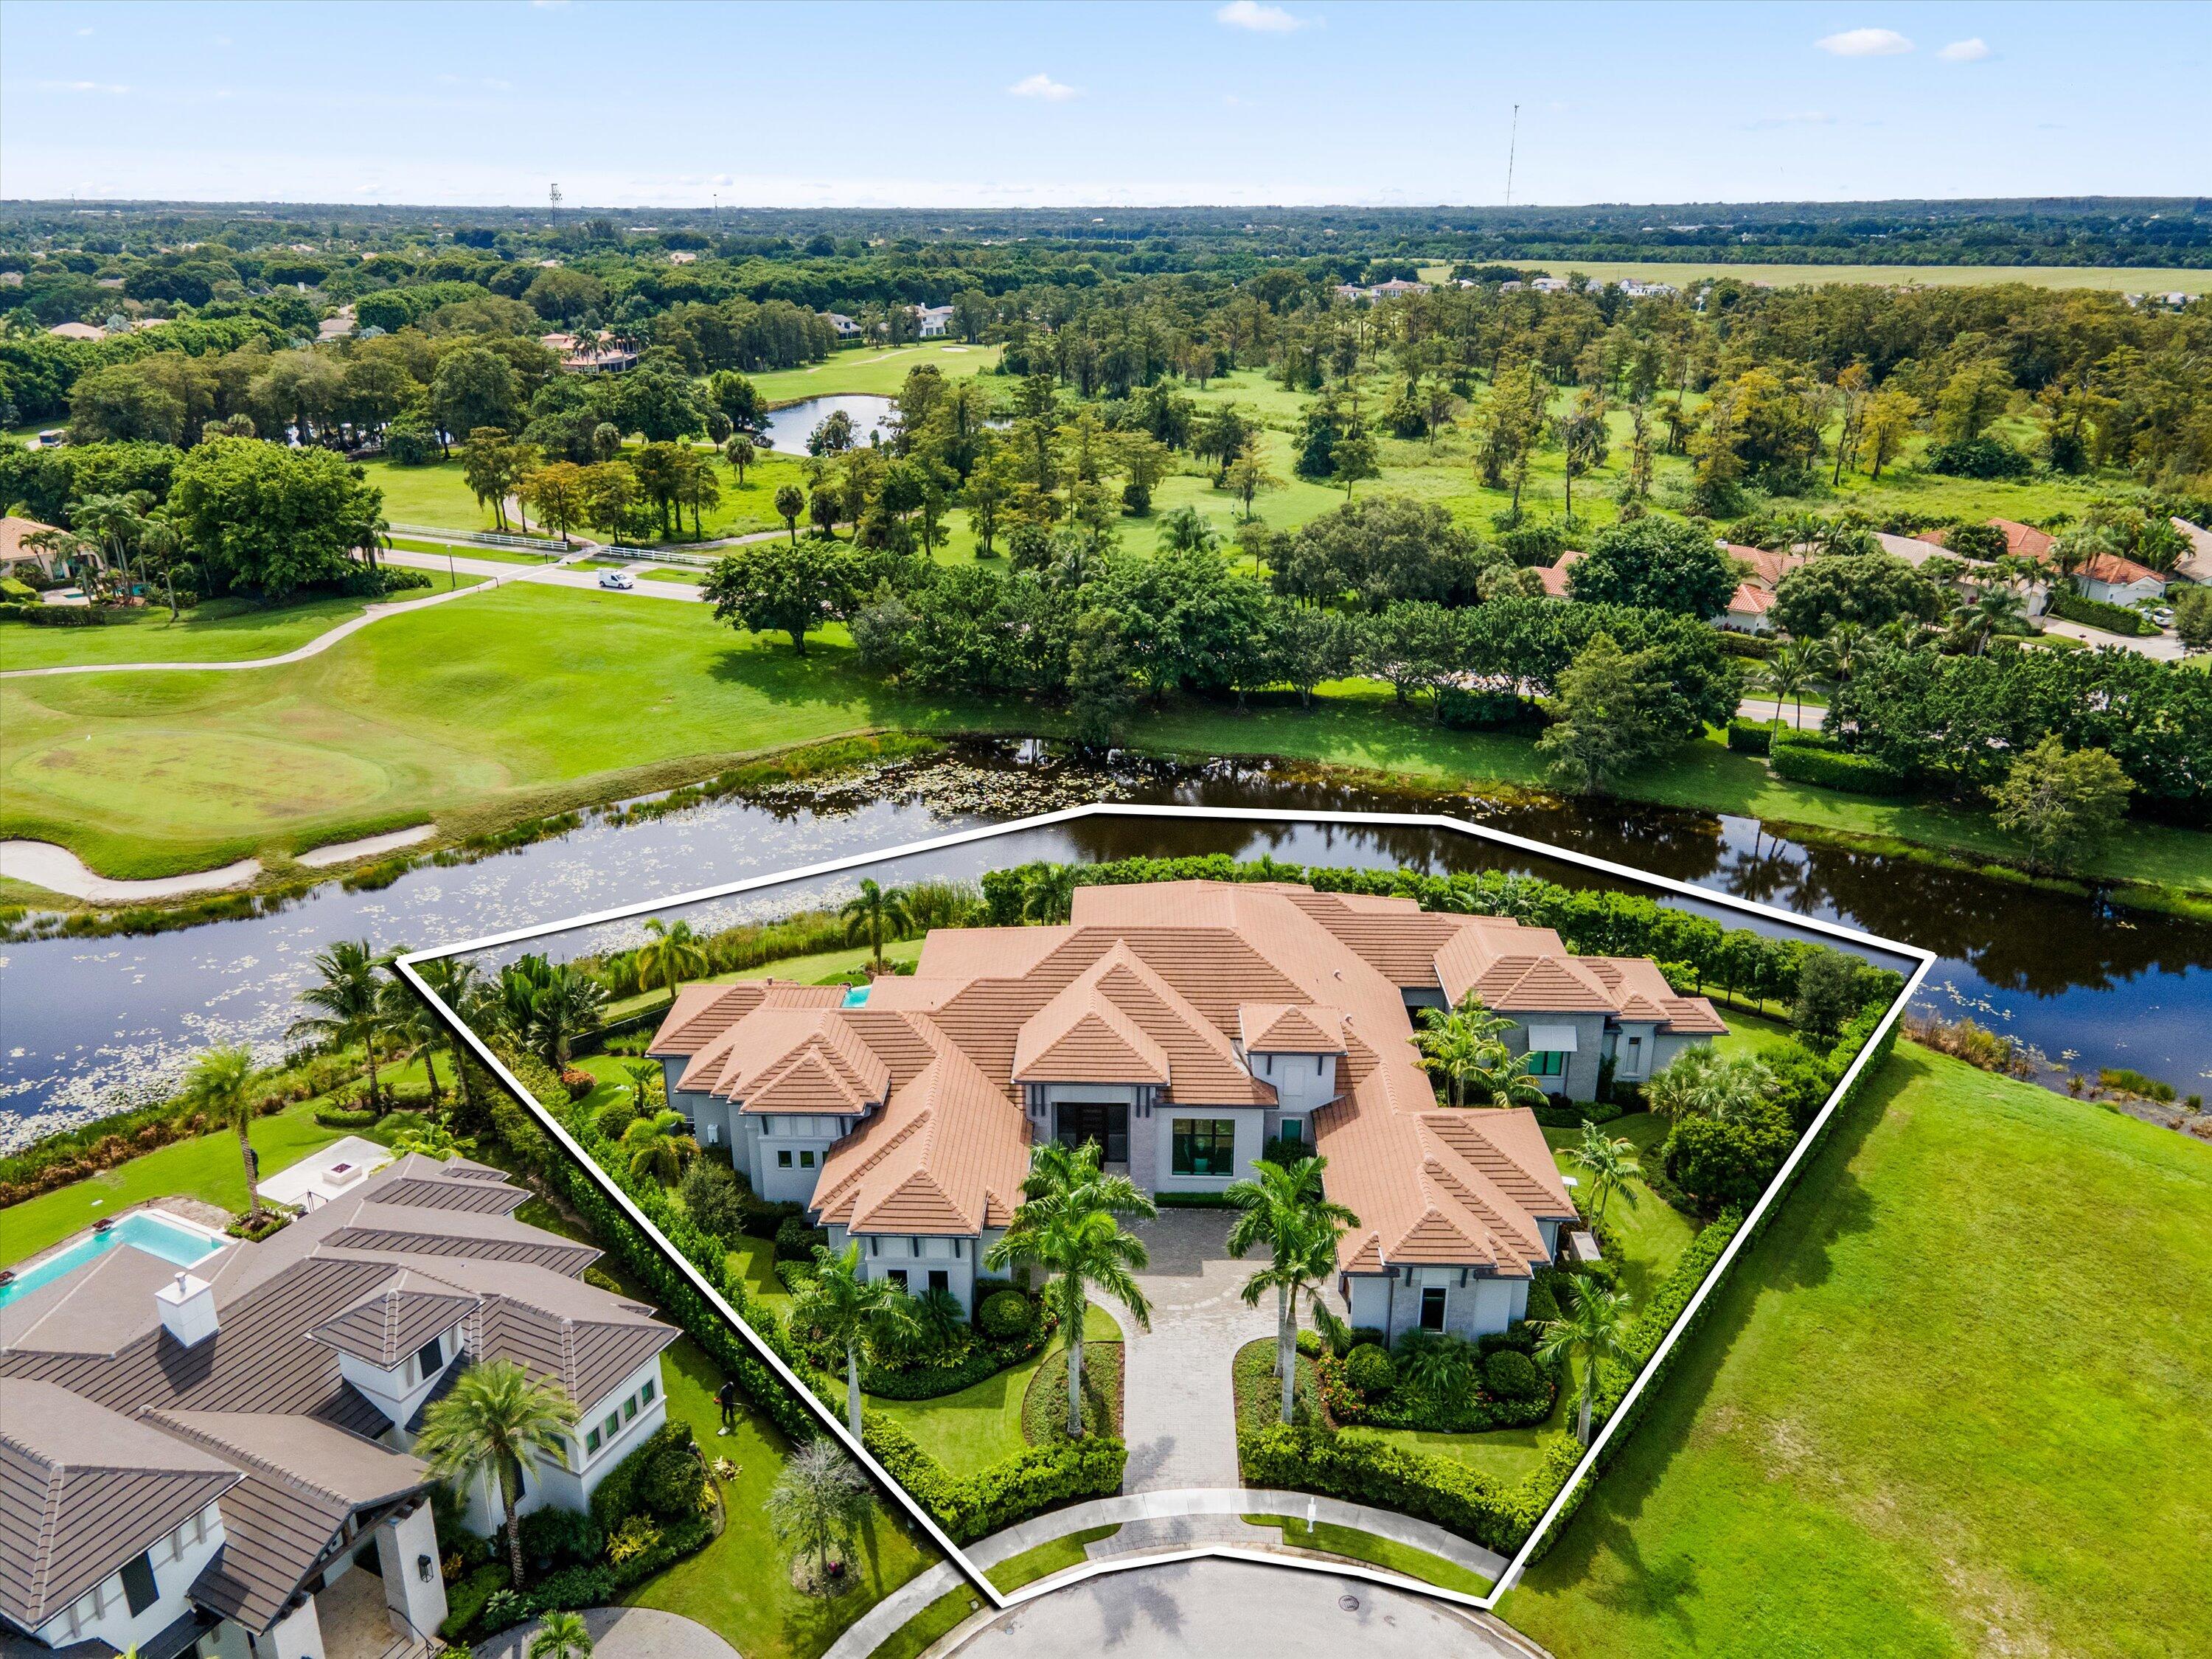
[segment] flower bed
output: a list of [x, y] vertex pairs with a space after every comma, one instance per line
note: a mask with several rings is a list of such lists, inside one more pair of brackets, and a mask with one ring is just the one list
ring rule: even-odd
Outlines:
[[[1121, 1434], [1125, 1348], [1120, 1342], [1085, 1343], [1082, 1381], [1084, 1418], [1086, 1434], [1119, 1439]], [[1054, 1350], [1032, 1374], [1024, 1394], [1022, 1410], [1022, 1432], [1033, 1446], [1066, 1443], [1067, 1412], [1066, 1373], [1068, 1351], [1064, 1346]]]

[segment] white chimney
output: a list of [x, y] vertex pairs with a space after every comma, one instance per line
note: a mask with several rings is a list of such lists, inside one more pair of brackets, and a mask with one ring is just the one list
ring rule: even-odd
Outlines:
[[155, 1291], [162, 1326], [180, 1346], [189, 1348], [217, 1333], [218, 1317], [213, 1290], [206, 1281], [180, 1271], [173, 1282]]

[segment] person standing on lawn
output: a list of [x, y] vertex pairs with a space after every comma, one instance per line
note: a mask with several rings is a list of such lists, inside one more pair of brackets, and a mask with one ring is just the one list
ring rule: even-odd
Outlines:
[[718, 1436], [726, 1436], [734, 1432], [736, 1426], [736, 1413], [738, 1399], [738, 1389], [733, 1379], [726, 1378], [717, 1392], [716, 1398], [720, 1414], [720, 1425], [718, 1431]]

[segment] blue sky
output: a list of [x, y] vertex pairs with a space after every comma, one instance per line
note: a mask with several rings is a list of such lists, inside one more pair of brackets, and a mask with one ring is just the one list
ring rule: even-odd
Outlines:
[[538, 203], [558, 179], [570, 204], [970, 205], [1501, 202], [1512, 106], [1521, 105], [1514, 200], [1549, 204], [2212, 192], [2212, 4], [1926, 4], [1347, 5], [1276, 0], [1112, 5], [195, 4], [59, 4], [0, 3], [0, 195], [466, 204]]

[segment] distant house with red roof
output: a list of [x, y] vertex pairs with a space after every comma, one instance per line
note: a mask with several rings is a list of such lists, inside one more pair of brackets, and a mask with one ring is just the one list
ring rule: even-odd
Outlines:
[[1578, 550], [1562, 550], [1552, 564], [1534, 568], [1548, 598], [1564, 599], [1568, 597], [1568, 577], [1572, 565], [1585, 556]]
[[1782, 577], [1808, 562], [1809, 556], [1794, 551], [1767, 550], [1751, 546], [1722, 543], [1722, 550], [1746, 570], [1725, 611], [1714, 621], [1717, 627], [1755, 635], [1772, 633], [1777, 629], [1769, 615]]
[[2075, 585], [2084, 597], [2094, 601], [2124, 606], [2146, 599], [2155, 600], [2164, 596], [2168, 579], [2160, 573], [2136, 562], [2112, 553], [2101, 552], [2093, 556], [2075, 573]]

